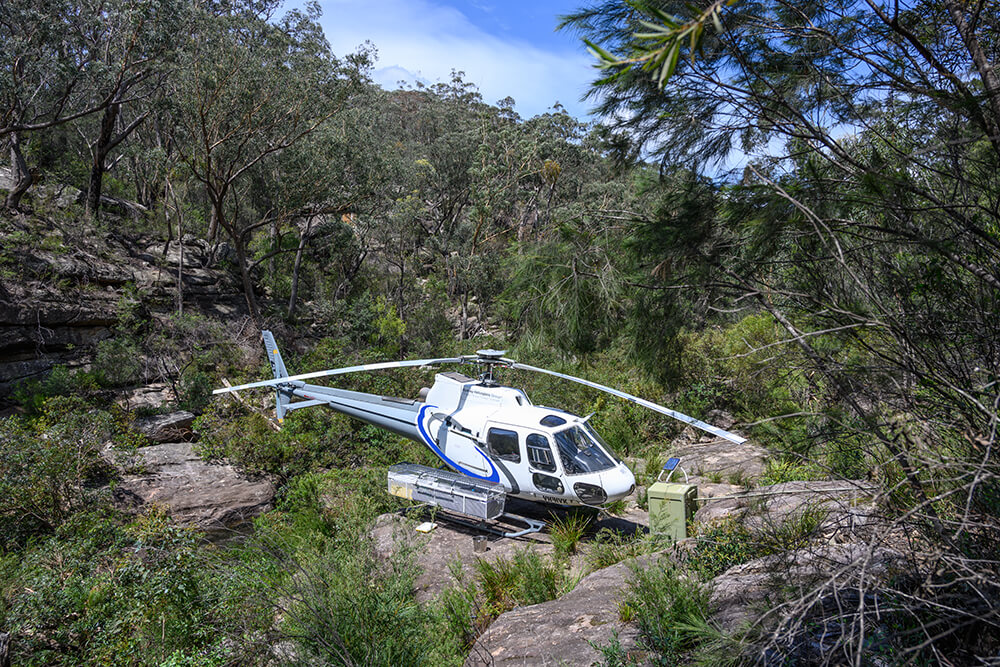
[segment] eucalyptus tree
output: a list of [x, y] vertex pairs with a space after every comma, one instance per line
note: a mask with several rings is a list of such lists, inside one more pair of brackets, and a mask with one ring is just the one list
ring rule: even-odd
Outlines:
[[108, 100], [95, 127], [90, 128], [87, 145], [91, 164], [85, 199], [86, 213], [96, 218], [99, 213], [104, 175], [110, 166], [108, 161], [112, 154], [153, 112], [157, 103], [155, 98], [164, 92], [166, 78], [170, 73], [178, 34], [188, 33], [189, 3], [178, 0], [131, 0], [103, 5], [99, 30], [85, 34], [86, 49], [94, 62], [104, 69], [113, 69], [120, 62], [123, 75], [95, 82], [92, 97]]
[[200, 6], [192, 36], [183, 50], [182, 76], [177, 77], [175, 93], [185, 106], [179, 117], [186, 135], [182, 156], [195, 178], [203, 184], [210, 204], [210, 237], [215, 242], [220, 229], [227, 235], [235, 253], [248, 307], [254, 319], [260, 315], [250, 270], [247, 248], [255, 231], [270, 222], [253, 218], [245, 209], [249, 172], [315, 131], [340, 112], [366, 79], [368, 56], [363, 52], [339, 60], [331, 53], [318, 22], [318, 7], [312, 3], [305, 11], [293, 11], [275, 21], [276, 2], [248, 0], [244, 2]]
[[[910, 502], [909, 513], [938, 549], [928, 565], [949, 594], [924, 591], [907, 599], [902, 612], [924, 625], [908, 649], [967, 650], [969, 633], [996, 638], [1000, 624], [995, 577], [999, 476], [994, 450], [1000, 400], [1000, 235], [1000, 88], [995, 67], [1000, 55], [1000, 13], [992, 0], [957, 3], [947, 0], [793, 3], [780, 0], [739, 0], [691, 7], [679, 2], [602, 2], [565, 19], [595, 46], [603, 71], [590, 92], [611, 126], [663, 164], [720, 170], [726, 159], [743, 163], [743, 175], [710, 194], [711, 216], [682, 214], [700, 195], [679, 193], [652, 215], [638, 216], [644, 259], [661, 267], [649, 289], [677, 295], [696, 286], [715, 298], [714, 307], [737, 308], [753, 303], [787, 331], [787, 344], [798, 347], [827, 411], [815, 424], [835, 429], [842, 442], [864, 443], [869, 465], [893, 471]], [[862, 660], [862, 640], [852, 631], [841, 640], [851, 660]], [[863, 608], [850, 622], [864, 624]]]
[[[275, 293], [288, 298], [287, 318], [294, 317], [303, 287], [307, 295], [324, 291], [322, 283], [333, 282], [332, 297], [334, 301], [346, 291], [370, 248], [366, 239], [366, 229], [393, 205], [398, 174], [392, 148], [385, 144], [382, 106], [387, 94], [374, 85], [362, 87], [331, 120], [274, 158], [264, 162], [252, 171], [253, 187], [246, 200], [258, 219], [269, 222], [266, 243], [262, 235], [250, 269], [267, 266], [268, 281]], [[345, 244], [345, 234], [356, 237]]]
[[[115, 96], [104, 84], [124, 81], [133, 75], [137, 64], [126, 50], [104, 60], [100, 48], [92, 48], [95, 42], [103, 42], [106, 36], [104, 20], [109, 10], [104, 2], [71, 2], [60, 0], [1, 0], [0, 5], [0, 89], [0, 140], [9, 148], [14, 184], [5, 201], [5, 208], [16, 210], [32, 182], [24, 152], [24, 144], [32, 135], [96, 113], [106, 108]], [[136, 24], [121, 26], [125, 32], [121, 37], [126, 43], [135, 36]]]

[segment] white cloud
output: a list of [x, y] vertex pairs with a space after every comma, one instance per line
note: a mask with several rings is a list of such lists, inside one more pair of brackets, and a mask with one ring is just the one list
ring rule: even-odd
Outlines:
[[360, 0], [322, 0], [324, 30], [335, 53], [342, 54], [353, 50], [365, 41], [371, 41], [377, 48], [376, 80], [385, 87], [394, 88], [401, 77], [412, 83], [418, 79], [425, 83], [448, 82], [452, 69], [466, 72], [465, 80], [477, 85], [485, 101], [492, 103], [509, 96], [515, 98], [517, 111], [526, 117], [542, 113], [558, 101], [577, 117], [584, 118], [588, 105], [579, 101], [594, 76], [591, 57], [587, 53], [569, 48], [563, 51], [548, 50], [524, 41], [501, 39], [482, 30], [456, 9], [435, 4], [429, 0], [384, 0], [378, 3]]

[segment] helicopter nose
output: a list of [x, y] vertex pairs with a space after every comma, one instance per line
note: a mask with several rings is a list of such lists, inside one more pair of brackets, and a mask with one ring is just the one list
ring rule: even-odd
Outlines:
[[614, 501], [624, 498], [632, 493], [635, 489], [635, 479], [632, 471], [623, 464], [610, 475], [604, 475], [602, 480], [604, 489], [608, 497], [608, 501]]

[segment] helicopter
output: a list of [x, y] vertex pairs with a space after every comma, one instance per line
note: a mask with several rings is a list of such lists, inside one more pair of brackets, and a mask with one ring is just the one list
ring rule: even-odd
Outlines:
[[[290, 411], [322, 405], [425, 445], [452, 470], [471, 479], [500, 484], [508, 496], [561, 505], [602, 506], [629, 496], [635, 489], [635, 475], [589, 423], [590, 416], [581, 417], [559, 409], [534, 405], [523, 390], [497, 383], [493, 370], [500, 368], [536, 372], [578, 383], [632, 402], [740, 445], [746, 439], [655, 403], [591, 381], [514, 361], [504, 356], [505, 351], [486, 349], [465, 356], [375, 363], [289, 375], [271, 331], [261, 332], [275, 379], [216, 389], [213, 395], [262, 387], [275, 387], [277, 420], [281, 423]], [[453, 371], [437, 373], [432, 387], [421, 388], [417, 399], [389, 397], [306, 383], [310, 379], [360, 372], [409, 367], [433, 367], [443, 365], [473, 365], [483, 370], [476, 379]]]

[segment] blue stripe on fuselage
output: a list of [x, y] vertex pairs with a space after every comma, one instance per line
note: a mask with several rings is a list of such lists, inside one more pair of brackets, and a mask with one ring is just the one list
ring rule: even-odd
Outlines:
[[499, 473], [490, 459], [476, 446], [476, 451], [480, 454], [490, 467], [491, 472], [491, 476], [483, 476], [475, 473], [463, 467], [446, 456], [431, 438], [424, 427], [423, 420], [425, 412], [429, 409], [438, 406], [425, 405], [418, 414], [416, 424], [419, 434], [424, 441], [432, 450], [437, 455], [451, 467], [465, 475], [478, 479], [499, 483], [500, 479]]

